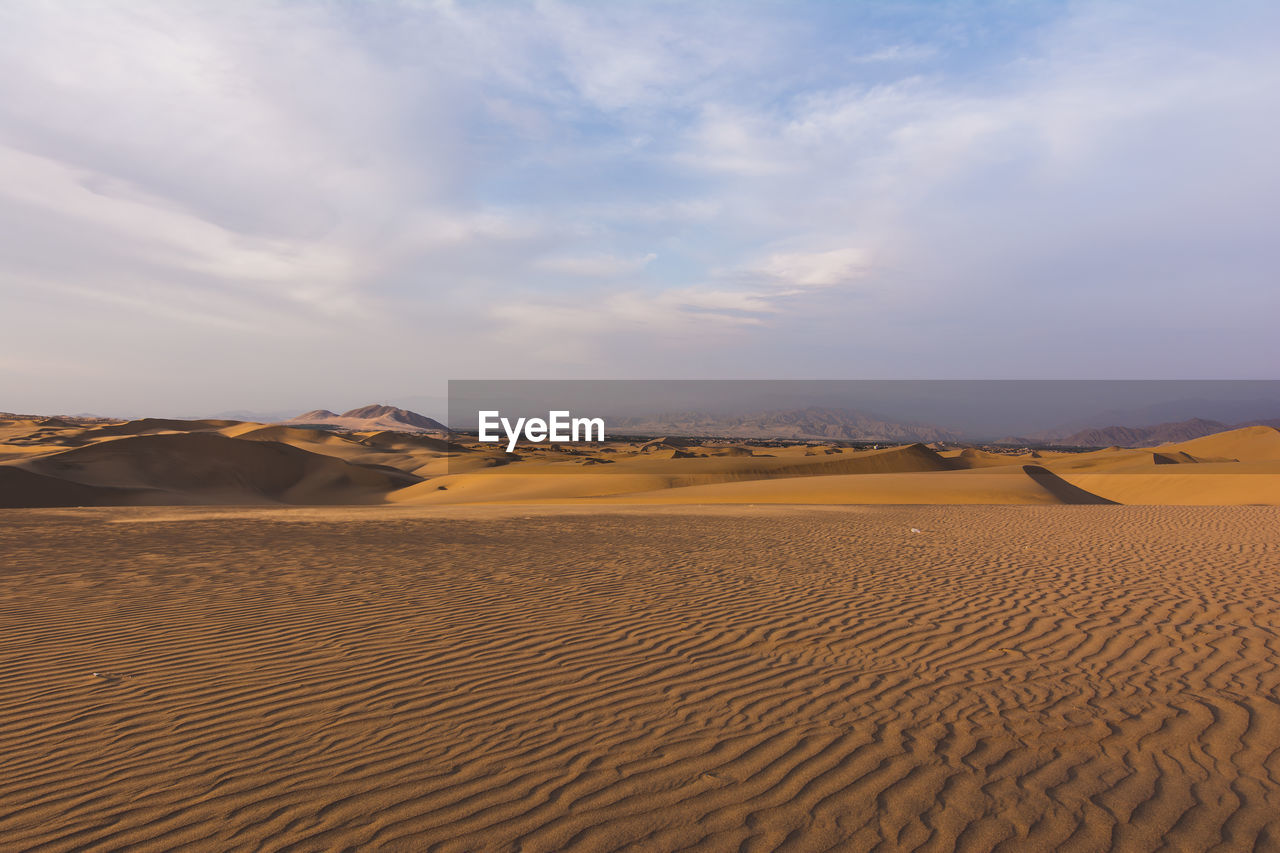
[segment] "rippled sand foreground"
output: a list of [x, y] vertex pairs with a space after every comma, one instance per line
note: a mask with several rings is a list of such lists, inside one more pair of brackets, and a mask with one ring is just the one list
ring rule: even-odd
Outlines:
[[970, 506], [739, 508], [214, 510], [194, 509], [11, 510], [0, 513], [0, 846], [7, 850], [829, 850], [1239, 850], [1280, 848], [1280, 509], [1265, 507]]

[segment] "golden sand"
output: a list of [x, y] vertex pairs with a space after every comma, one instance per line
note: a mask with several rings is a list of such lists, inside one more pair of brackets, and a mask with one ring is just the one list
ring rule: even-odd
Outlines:
[[1013, 850], [1270, 850], [1280, 846], [1280, 513], [1272, 507], [1007, 506], [619, 508], [549, 507], [327, 509], [131, 508], [0, 512], [0, 660], [0, 848], [18, 850]]

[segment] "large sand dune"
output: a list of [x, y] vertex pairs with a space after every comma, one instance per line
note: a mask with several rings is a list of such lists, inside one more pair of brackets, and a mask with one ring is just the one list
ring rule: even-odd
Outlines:
[[0, 530], [0, 657], [6, 674], [0, 704], [0, 846], [7, 850], [389, 850], [417, 851], [702, 850], [1227, 851], [1280, 849], [1280, 519], [1275, 508], [1156, 508], [1102, 506], [914, 507], [807, 509], [396, 508], [8, 510]]
[[67, 450], [23, 463], [32, 472], [90, 486], [146, 490], [169, 496], [162, 503], [359, 503], [377, 499], [390, 490], [414, 483], [418, 478], [397, 470], [355, 465], [279, 442], [245, 441], [208, 432], [132, 436]]

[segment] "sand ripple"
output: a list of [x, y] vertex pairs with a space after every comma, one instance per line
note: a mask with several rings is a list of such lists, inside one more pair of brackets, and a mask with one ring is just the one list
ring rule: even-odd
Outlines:
[[1073, 506], [625, 512], [476, 518], [390, 510], [303, 515], [166, 511], [172, 520], [133, 524], [146, 510], [8, 511], [0, 535], [0, 661], [0, 847], [6, 849], [415, 850], [1221, 850], [1280, 849], [1280, 515], [1275, 508]]

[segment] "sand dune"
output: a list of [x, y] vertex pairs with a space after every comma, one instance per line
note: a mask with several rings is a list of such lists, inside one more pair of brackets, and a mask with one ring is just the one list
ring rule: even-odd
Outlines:
[[1035, 466], [1015, 466], [1002, 470], [956, 471], [944, 473], [905, 473], [820, 476], [811, 478], [763, 479], [691, 486], [673, 491], [632, 494], [616, 499], [645, 504], [916, 504], [1093, 504], [1110, 502]]
[[[819, 494], [831, 494], [830, 487], [840, 488], [841, 475], [869, 476], [874, 474], [947, 471], [947, 463], [927, 447], [916, 445], [832, 456], [806, 456], [801, 452], [777, 456], [691, 455], [667, 447], [611, 462], [606, 468], [582, 464], [587, 460], [570, 458], [488, 467], [479, 460], [465, 460], [462, 465], [475, 470], [438, 477], [388, 496], [394, 503], [521, 502], [612, 496], [628, 496], [647, 501], [690, 503], [727, 500], [733, 489], [705, 491], [713, 484], [758, 482], [776, 484], [787, 499], [772, 502], [832, 502]], [[786, 485], [791, 479], [802, 479], [813, 486]], [[811, 492], [813, 499], [797, 501]], [[748, 494], [741, 502], [754, 502]]]
[[938, 454], [943, 458], [950, 460], [952, 467], [966, 469], [984, 467], [1003, 467], [1022, 462], [1026, 459], [1021, 456], [1013, 457], [1009, 455], [992, 453], [975, 448], [964, 448]]
[[1114, 449], [1059, 457], [1043, 463], [1071, 484], [1118, 503], [1144, 505], [1280, 505], [1280, 431], [1267, 426], [1253, 426], [1148, 450]]
[[237, 421], [208, 419], [200, 420], [187, 420], [152, 418], [144, 418], [121, 423], [91, 427], [83, 431], [82, 436], [89, 438], [142, 435], [166, 432], [194, 432], [219, 430], [234, 426]]
[[240, 422], [224, 420], [184, 420], [176, 419], [145, 418], [126, 422], [81, 424], [62, 420], [48, 419], [33, 427], [26, 436], [6, 434], [2, 440], [11, 443], [15, 442], [51, 447], [79, 447], [99, 441], [116, 437], [170, 433], [183, 433], [217, 431], [233, 427]]
[[369, 455], [369, 448], [361, 442], [357, 436], [310, 429], [292, 428], [279, 425], [265, 425], [250, 423], [242, 423], [219, 431], [221, 435], [246, 441], [283, 443], [310, 452], [352, 461]]
[[[1239, 505], [1278, 502], [1274, 464], [1280, 462], [1280, 431], [1261, 425], [1156, 448], [1011, 454], [969, 447], [937, 451], [919, 443], [873, 450], [804, 443], [749, 443], [690, 439], [618, 440], [603, 446], [525, 445], [511, 455], [495, 445], [390, 430], [342, 431], [243, 422], [148, 419], [125, 423], [38, 426], [34, 419], [15, 419], [0, 429], [0, 466], [15, 466], [74, 484], [130, 489], [93, 495], [63, 488], [64, 497], [54, 497], [52, 484], [30, 480], [31, 500], [23, 502], [24, 481], [9, 475], [3, 500], [13, 506], [77, 502], [94, 504], [151, 501], [188, 504], [245, 502], [442, 504], [602, 500], [653, 503], [1072, 503], [1091, 502]], [[262, 445], [301, 451], [284, 461], [277, 449], [269, 460]], [[156, 438], [144, 446], [129, 441]]]
[[599, 473], [590, 468], [559, 476], [542, 473], [520, 473], [521, 469], [430, 479], [387, 496], [395, 504], [507, 503], [570, 502], [583, 499], [593, 503], [632, 503], [648, 505], [727, 504], [1079, 504], [1112, 502], [1039, 467], [1023, 465], [996, 471], [975, 471], [842, 474], [780, 477], [743, 477], [740, 472], [706, 476], [698, 479], [653, 473]]
[[384, 430], [361, 435], [360, 440], [365, 445], [382, 449], [422, 449], [440, 452], [460, 452], [464, 449], [462, 445], [441, 439], [419, 434], [411, 434]]
[[891, 850], [1144, 851], [1275, 850], [1280, 843], [1280, 546], [1276, 508], [913, 507], [825, 509], [533, 510], [12, 510], [0, 527], [0, 646], [6, 681], [0, 696], [0, 846], [16, 850], [528, 850]]
[[[466, 453], [466, 448], [447, 441], [420, 434], [400, 433], [381, 431], [370, 433], [336, 433], [324, 430], [244, 423], [219, 431], [224, 435], [245, 440], [282, 442], [298, 448], [360, 464], [392, 467], [417, 475], [432, 462], [450, 453]], [[440, 465], [432, 473], [443, 473], [446, 466]]]
[[1251, 426], [1178, 443], [1161, 445], [1156, 450], [1163, 453], [1180, 452], [1199, 458], [1212, 458], [1231, 459], [1242, 462], [1267, 461], [1280, 460], [1280, 430], [1267, 426]]
[[277, 442], [244, 441], [212, 433], [135, 435], [60, 452], [20, 464], [36, 473], [90, 486], [144, 489], [164, 497], [155, 499], [162, 503], [361, 503], [379, 499], [387, 492], [415, 482], [417, 478], [400, 471], [353, 464]]
[[[671, 500], [672, 487], [670, 478], [652, 474], [605, 474], [589, 469], [569, 475], [542, 473], [479, 474], [447, 475], [427, 480], [388, 495], [388, 501], [396, 504], [423, 505], [469, 503], [516, 503], [557, 502], [574, 499], [598, 499], [611, 496], [637, 497], [654, 493], [656, 500]], [[677, 489], [682, 495], [685, 489]]]
[[1244, 473], [1232, 469], [1240, 466], [1216, 464], [1180, 466], [1176, 472], [1153, 474], [1115, 473], [1090, 473], [1067, 476], [1068, 480], [1075, 485], [1119, 503], [1135, 505], [1195, 505], [1202, 506], [1263, 505], [1280, 506], [1280, 463], [1255, 463]]
[[1175, 464], [1196, 463], [1200, 461], [1184, 451], [1175, 451], [1157, 452], [1153, 452], [1151, 455], [1152, 462], [1158, 465], [1165, 464]]
[[1129, 471], [1146, 472], [1154, 472], [1156, 465], [1165, 463], [1157, 459], [1152, 450], [1135, 449], [1109, 448], [1102, 450], [1059, 456], [1055, 458], [1040, 460], [1040, 464], [1061, 474], [1086, 471], [1115, 472]]

